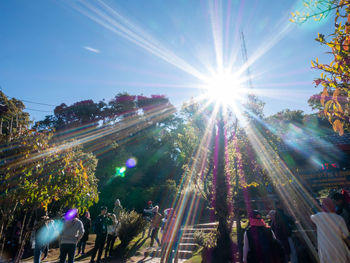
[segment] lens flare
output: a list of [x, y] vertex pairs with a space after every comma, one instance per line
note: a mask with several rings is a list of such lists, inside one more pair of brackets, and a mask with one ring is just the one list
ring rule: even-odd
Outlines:
[[72, 209], [68, 210], [64, 216], [64, 219], [67, 221], [71, 220], [75, 218], [78, 212], [78, 210], [76, 209]]
[[124, 167], [116, 167], [116, 169], [115, 176], [118, 177], [123, 177], [121, 178], [125, 177], [125, 175], [126, 167], [122, 166]]
[[48, 244], [54, 241], [61, 233], [63, 229], [64, 225], [63, 221], [61, 220], [55, 220], [46, 224], [39, 229], [37, 235], [37, 241], [42, 244]]
[[134, 168], [136, 166], [137, 162], [138, 161], [134, 158], [131, 158], [127, 160], [126, 163], [126, 167], [129, 168]]
[[222, 104], [229, 105], [235, 104], [238, 100], [243, 100], [244, 95], [248, 93], [246, 88], [244, 88], [244, 82], [247, 81], [240, 76], [235, 73], [231, 73], [226, 70], [224, 72], [216, 73], [206, 79], [204, 86], [204, 90], [206, 90], [208, 94], [208, 98], [212, 99]]

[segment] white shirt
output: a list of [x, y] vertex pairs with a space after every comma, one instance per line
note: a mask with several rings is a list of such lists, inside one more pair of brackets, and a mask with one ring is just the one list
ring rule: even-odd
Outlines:
[[344, 219], [340, 216], [334, 213], [320, 212], [314, 215], [311, 215], [311, 220], [317, 225], [317, 229], [318, 252], [320, 263], [346, 263], [350, 262], [350, 252], [347, 247], [343, 239], [349, 236], [349, 232], [346, 225]]

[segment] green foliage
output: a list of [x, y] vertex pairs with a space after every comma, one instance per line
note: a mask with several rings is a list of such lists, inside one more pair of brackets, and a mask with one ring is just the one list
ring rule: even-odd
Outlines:
[[316, 87], [322, 86], [323, 91], [318, 95], [313, 96], [308, 100], [312, 107], [320, 110], [319, 114], [327, 119], [332, 124], [333, 130], [343, 136], [344, 130], [350, 130], [350, 104], [349, 100], [350, 94], [349, 84], [350, 74], [350, 47], [350, 1], [344, 0], [329, 0], [327, 1], [317, 1], [325, 4], [327, 6], [320, 9], [325, 9], [321, 12], [328, 12], [334, 9], [335, 11], [335, 25], [334, 32], [330, 35], [328, 40], [323, 34], [318, 34], [316, 41], [325, 46], [331, 49], [331, 53], [333, 56], [333, 60], [329, 63], [319, 63], [317, 58], [311, 62], [313, 68], [318, 69], [322, 71], [321, 76], [314, 81]]
[[333, 10], [334, 10], [343, 5], [349, 1], [339, 0], [305, 0], [301, 9], [291, 13], [293, 17], [289, 20], [292, 22], [301, 24], [306, 22], [310, 19], [313, 19], [315, 21], [319, 21], [326, 18], [331, 12]]
[[96, 158], [90, 153], [84, 153], [80, 147], [74, 146], [74, 142], [61, 145], [51, 145], [48, 143], [53, 133], [47, 132], [29, 132], [17, 137], [8, 144], [9, 150], [6, 151], [5, 163], [0, 166], [0, 179], [2, 183], [0, 187], [0, 197], [1, 211], [5, 213], [7, 205], [20, 204], [23, 208], [30, 209], [33, 207], [40, 206], [46, 209], [51, 202], [59, 203], [61, 207], [77, 207], [85, 209], [98, 201], [97, 186], [97, 181], [94, 174], [97, 163]]
[[204, 232], [204, 231], [199, 230], [194, 232], [194, 242], [198, 244], [200, 246], [206, 248], [214, 248], [216, 245], [217, 237], [218, 233], [217, 230], [208, 232]]
[[30, 122], [29, 119], [29, 114], [22, 111], [25, 107], [22, 101], [15, 99], [16, 98], [8, 99], [4, 93], [0, 91], [0, 132], [1, 140], [8, 140], [12, 138], [12, 136], [17, 135], [27, 128]]

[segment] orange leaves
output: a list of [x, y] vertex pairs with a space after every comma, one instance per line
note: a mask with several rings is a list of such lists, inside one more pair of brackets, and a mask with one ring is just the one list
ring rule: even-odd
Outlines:
[[340, 89], [338, 88], [337, 87], [333, 94], [333, 100], [336, 102], [338, 102], [338, 97], [340, 93]]
[[325, 98], [329, 96], [327, 88], [326, 87], [322, 90], [324, 91], [322, 92], [320, 101], [322, 106], [325, 106]]
[[334, 121], [333, 124], [333, 129], [334, 131], [339, 133], [339, 134], [341, 137], [344, 133], [343, 123], [338, 119]]

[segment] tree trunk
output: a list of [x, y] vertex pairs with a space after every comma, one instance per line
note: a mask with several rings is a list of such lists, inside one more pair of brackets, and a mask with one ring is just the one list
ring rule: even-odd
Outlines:
[[3, 215], [2, 225], [1, 223], [0, 241], [1, 243], [1, 248], [0, 255], [3, 256], [3, 253], [6, 239], [5, 241], [5, 235], [3, 235], [4, 229], [6, 229], [6, 227], [7, 223], [6, 225], [7, 219], [6, 221], [7, 216], [6, 219]]
[[230, 232], [227, 221], [229, 212], [228, 213], [227, 194], [227, 188], [225, 168], [225, 153], [224, 122], [223, 117], [222, 106], [219, 111], [219, 118], [217, 126], [217, 133], [215, 146], [214, 151], [214, 167], [217, 169], [214, 169], [214, 182], [216, 181], [215, 205], [216, 215], [219, 222], [218, 229], [219, 233], [216, 246], [213, 253], [213, 257], [216, 262], [220, 262], [224, 263], [229, 262], [233, 262], [232, 253], [232, 248], [231, 243]]
[[[24, 218], [21, 228], [20, 241], [20, 247], [13, 263], [19, 263], [22, 257], [24, 250], [24, 248], [25, 244], [30, 236], [30, 234], [31, 232], [29, 227], [32, 219], [33, 213], [33, 211], [31, 212], [29, 217], [26, 223], [26, 219], [28, 214], [28, 211], [27, 211]], [[27, 227], [24, 227], [25, 226]]]

